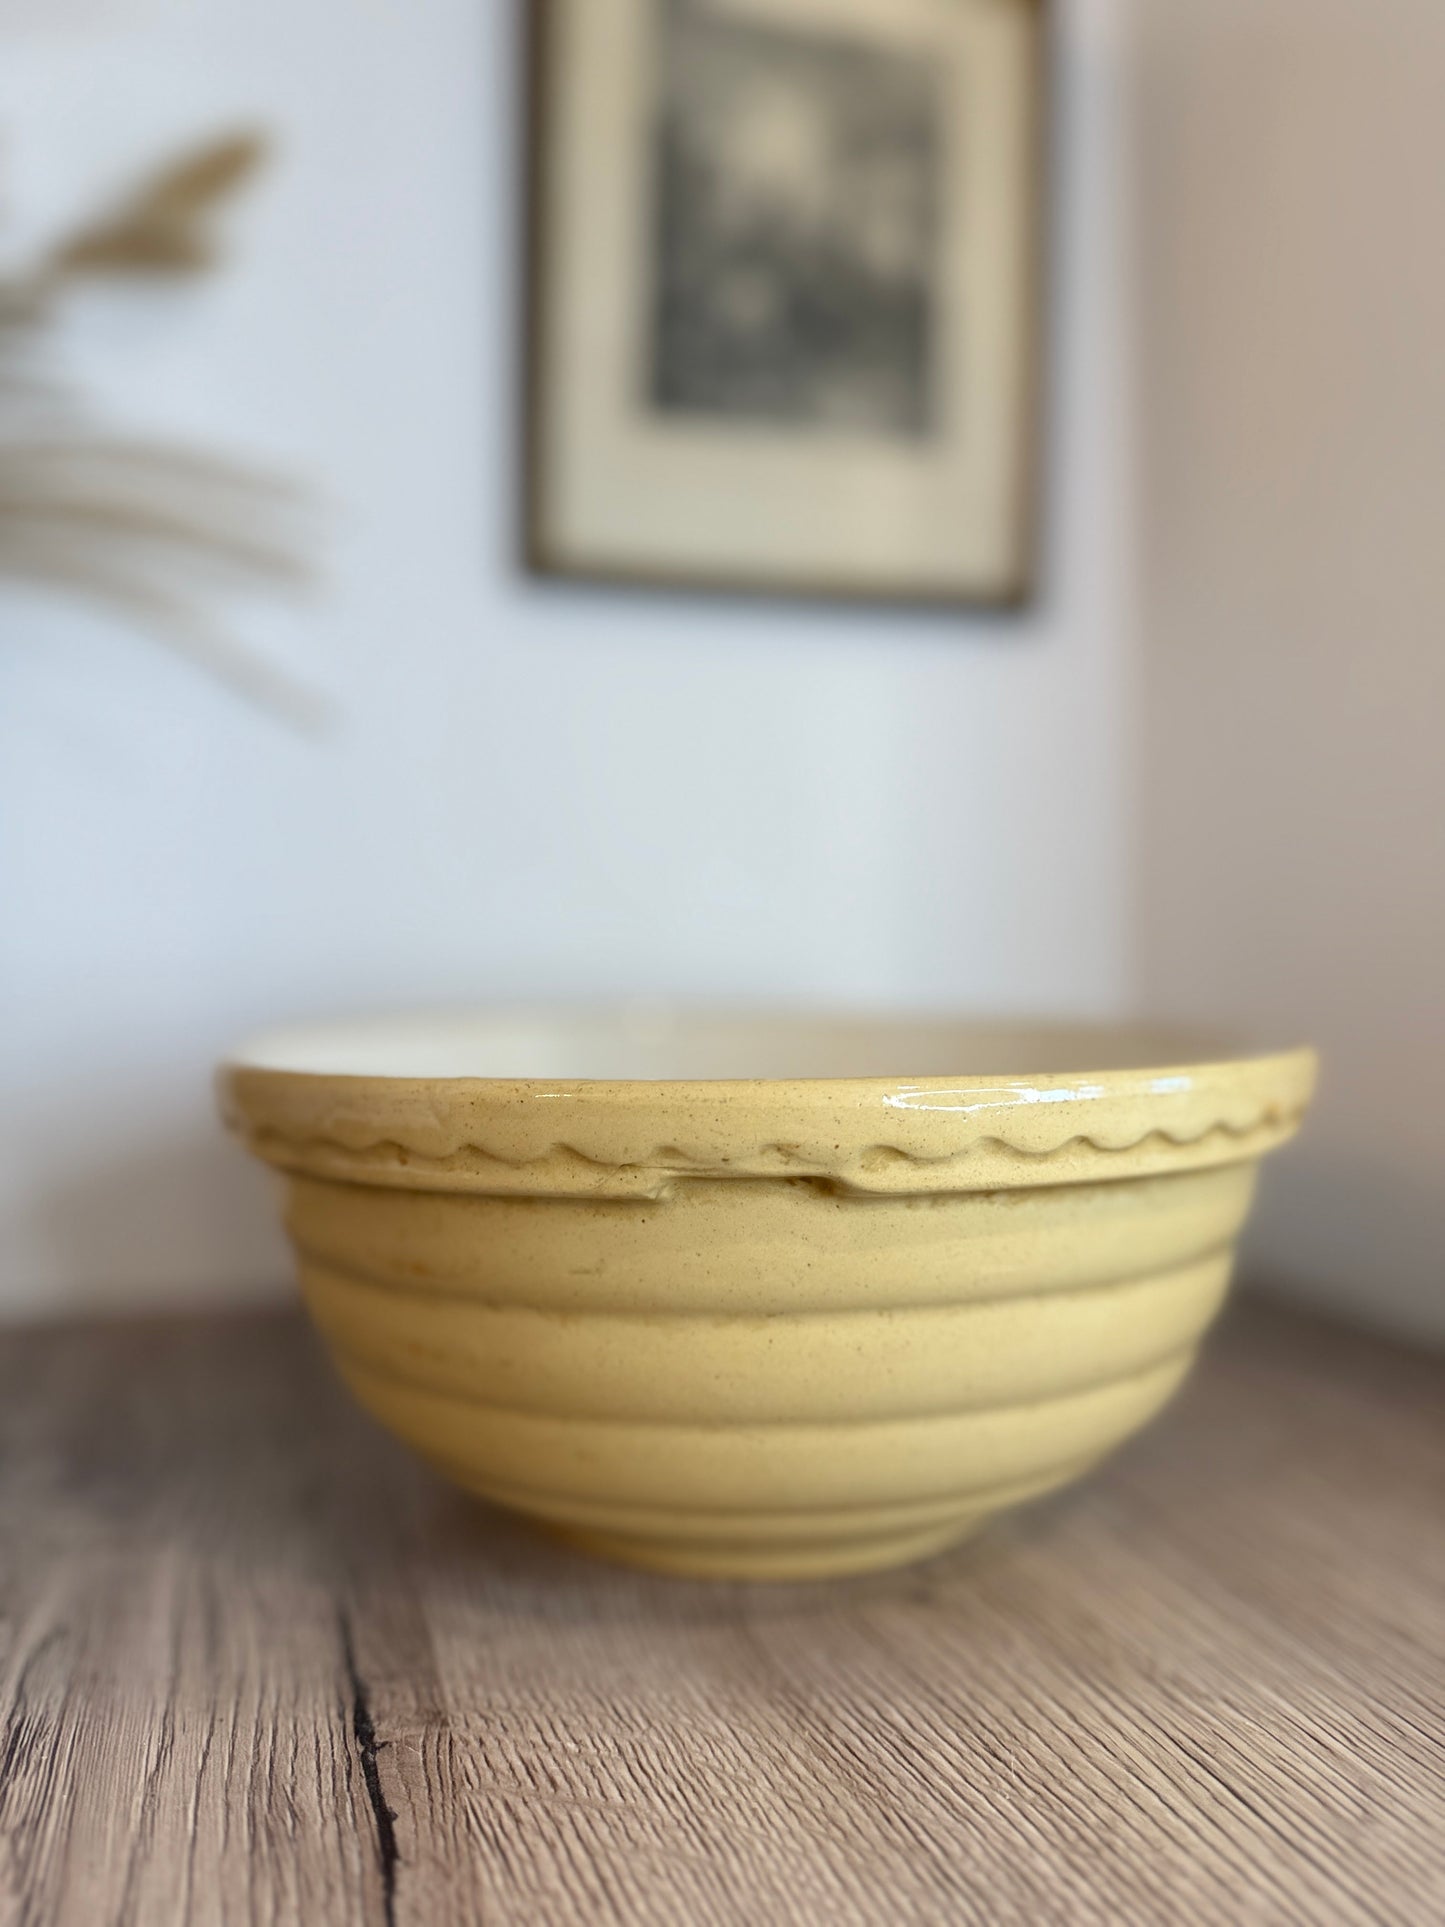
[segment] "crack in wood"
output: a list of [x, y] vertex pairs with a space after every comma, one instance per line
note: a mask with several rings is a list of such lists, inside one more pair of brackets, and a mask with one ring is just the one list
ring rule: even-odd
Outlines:
[[365, 1686], [357, 1665], [350, 1615], [342, 1608], [337, 1615], [343, 1659], [352, 1700], [352, 1731], [356, 1742], [368, 1804], [373, 1817], [382, 1887], [384, 1918], [388, 1927], [395, 1927], [397, 1878], [400, 1859], [395, 1830], [396, 1812], [385, 1800], [378, 1765], [378, 1743]]

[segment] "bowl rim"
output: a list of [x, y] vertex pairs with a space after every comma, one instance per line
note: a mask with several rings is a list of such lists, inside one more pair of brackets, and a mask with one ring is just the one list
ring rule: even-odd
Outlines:
[[[1294, 1134], [1314, 1089], [1318, 1060], [1310, 1047], [1260, 1051], [1172, 1025], [1153, 1031], [1105, 1020], [1021, 1019], [1010, 1025], [919, 1013], [673, 1005], [494, 1005], [469, 1013], [438, 1010], [265, 1032], [243, 1045], [222, 1064], [217, 1082], [224, 1119], [259, 1157], [294, 1174], [403, 1189], [599, 1199], [660, 1198], [687, 1179], [803, 1178], [858, 1194], [893, 1195], [1019, 1187], [1143, 1176], [1254, 1159]], [[645, 1020], [675, 1024], [861, 1025], [904, 1033], [939, 1027], [977, 1042], [1007, 1036], [1137, 1043], [1130, 1063], [1097, 1069], [1085, 1060], [1068, 1069], [804, 1076], [696, 1077], [509, 1076], [468, 1072], [352, 1071], [278, 1060], [305, 1038], [342, 1039], [401, 1025], [598, 1023], [641, 1011]]]

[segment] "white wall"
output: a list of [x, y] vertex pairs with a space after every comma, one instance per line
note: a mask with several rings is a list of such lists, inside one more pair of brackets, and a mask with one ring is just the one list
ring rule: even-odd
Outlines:
[[1220, 1011], [1276, 1037], [1314, 1038], [1325, 1055], [1322, 1099], [1301, 1143], [1271, 1174], [1254, 1246], [1256, 1263], [1299, 1291], [1408, 1331], [1445, 1335], [1445, 316], [1445, 9], [1429, 0], [1139, 0], [1134, 81], [1141, 367], [1145, 773], [1140, 847], [1145, 986], [1155, 1006]]
[[125, 631], [11, 598], [0, 607], [0, 792], [4, 1056], [0, 1103], [0, 1307], [17, 1312], [225, 1297], [275, 1288], [285, 1268], [262, 1186], [211, 1123], [208, 1067], [238, 1031], [283, 1015], [426, 1000], [630, 991], [1111, 1010], [1125, 993], [1128, 624], [1117, 227], [1117, 46], [1113, 0], [1076, 0], [1062, 9], [1053, 535], [1047, 603], [1019, 621], [890, 615], [561, 590], [513, 574], [517, 80], [512, 8], [494, 0], [69, 0], [53, 17], [30, 0], [0, 0], [0, 113], [14, 242], [182, 137], [257, 114], [278, 126], [285, 152], [240, 226], [232, 271], [193, 293], [87, 301], [72, 330], [82, 365], [129, 416], [286, 459], [323, 479], [340, 508], [329, 595], [313, 613], [250, 625], [259, 641], [333, 690], [340, 718], [325, 742], [296, 741]]

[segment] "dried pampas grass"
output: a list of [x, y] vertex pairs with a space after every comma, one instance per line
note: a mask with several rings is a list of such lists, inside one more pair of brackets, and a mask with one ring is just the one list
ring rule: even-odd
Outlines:
[[214, 210], [253, 177], [267, 156], [267, 143], [257, 132], [242, 132], [206, 144], [171, 161], [99, 218], [85, 225], [50, 253], [47, 264], [59, 275], [102, 272], [113, 273], [193, 272], [214, 266], [219, 254], [211, 220]]
[[54, 369], [46, 332], [68, 287], [82, 277], [190, 274], [210, 268], [219, 257], [213, 219], [220, 208], [257, 171], [267, 152], [262, 136], [240, 132], [181, 155], [103, 213], [62, 238], [21, 272], [0, 279], [0, 576], [85, 598], [137, 623], [251, 700], [297, 723], [313, 723], [320, 707], [315, 696], [241, 647], [212, 614], [216, 603], [237, 592], [295, 591], [309, 581], [308, 500], [292, 483], [167, 442], [129, 437], [96, 426], [82, 400]]

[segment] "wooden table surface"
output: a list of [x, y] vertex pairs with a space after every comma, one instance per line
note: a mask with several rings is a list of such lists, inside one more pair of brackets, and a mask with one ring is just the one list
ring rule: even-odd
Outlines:
[[594, 1565], [453, 1494], [351, 1410], [298, 1317], [282, 1314], [52, 1328], [0, 1340], [0, 1913], [4, 1923], [334, 1922], [1029, 1923], [1445, 1922], [1445, 1363], [1263, 1306], [1234, 1315], [1179, 1404], [1100, 1475], [929, 1566], [855, 1581], [774, 1589], [682, 1583]]

